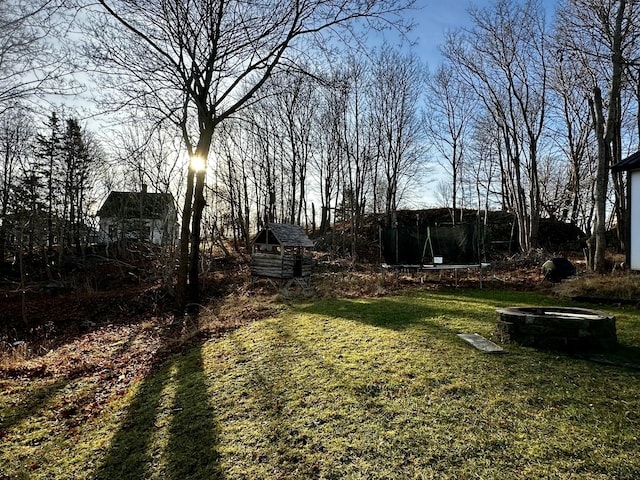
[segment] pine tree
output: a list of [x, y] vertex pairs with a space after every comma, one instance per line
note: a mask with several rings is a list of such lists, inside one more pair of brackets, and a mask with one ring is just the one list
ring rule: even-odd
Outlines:
[[60, 182], [59, 174], [61, 170], [61, 157], [63, 148], [60, 121], [56, 112], [54, 110], [45, 125], [47, 128], [47, 134], [38, 134], [36, 140], [36, 151], [41, 160], [42, 168], [42, 174], [45, 180], [46, 196], [47, 245], [50, 249], [55, 241], [54, 218], [58, 212], [54, 211], [60, 194]]
[[65, 232], [65, 243], [70, 247], [75, 245], [77, 251], [80, 251], [82, 234], [85, 227], [84, 217], [85, 199], [90, 170], [93, 158], [88, 149], [84, 133], [77, 120], [72, 118], [66, 120], [66, 128], [63, 140], [64, 182], [64, 217], [68, 222], [68, 228]]
[[35, 159], [31, 158], [29, 163], [23, 166], [23, 174], [13, 189], [14, 225], [16, 236], [20, 243], [21, 247], [25, 247], [25, 237], [26, 239], [26, 251], [29, 256], [33, 255], [35, 247], [40, 247], [44, 241], [42, 228], [43, 212], [45, 211], [44, 190], [44, 184], [42, 176]]

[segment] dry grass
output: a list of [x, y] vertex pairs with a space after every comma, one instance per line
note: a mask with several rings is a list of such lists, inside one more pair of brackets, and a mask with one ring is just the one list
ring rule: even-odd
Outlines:
[[640, 275], [627, 271], [622, 271], [613, 273], [606, 275], [600, 275], [592, 273], [584, 273], [577, 277], [561, 283], [554, 289], [555, 293], [563, 298], [590, 297], [606, 299], [630, 301], [637, 300], [640, 304]]

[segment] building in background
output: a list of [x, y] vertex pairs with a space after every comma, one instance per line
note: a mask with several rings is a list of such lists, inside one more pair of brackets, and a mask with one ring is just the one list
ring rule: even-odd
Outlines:
[[101, 232], [103, 237], [112, 242], [124, 240], [134, 240], [148, 242], [155, 244], [171, 243], [175, 241], [178, 229], [177, 216], [174, 198], [170, 193], [149, 193], [145, 184], [140, 192], [111, 192], [97, 213]]

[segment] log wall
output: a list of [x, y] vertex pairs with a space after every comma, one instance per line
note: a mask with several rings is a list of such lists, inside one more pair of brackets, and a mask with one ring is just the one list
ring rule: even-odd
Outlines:
[[[250, 266], [251, 274], [253, 276], [274, 278], [289, 279], [294, 277], [295, 255], [291, 254], [277, 254], [257, 252], [252, 255]], [[311, 275], [313, 264], [313, 260], [311, 255], [304, 255], [302, 265], [302, 277], [307, 277]]]

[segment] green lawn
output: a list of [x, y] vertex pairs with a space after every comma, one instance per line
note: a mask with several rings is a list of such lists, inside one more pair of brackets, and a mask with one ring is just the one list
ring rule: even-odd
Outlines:
[[[458, 338], [455, 333], [479, 333], [490, 338], [494, 328], [496, 307], [511, 305], [559, 304], [556, 300], [536, 294], [482, 290], [455, 291], [366, 299], [327, 299], [293, 303], [275, 318], [261, 320], [173, 356], [151, 377], [140, 379], [126, 395], [106, 400], [99, 414], [76, 424], [74, 412], [64, 412], [64, 404], [77, 405], [92, 387], [81, 378], [61, 380], [0, 381], [0, 478], [223, 479], [421, 479], [425, 478], [542, 479], [640, 479], [640, 371], [509, 345], [505, 355], [483, 355]], [[615, 361], [640, 363], [640, 317], [636, 309], [602, 308], [616, 315], [621, 350]]]

